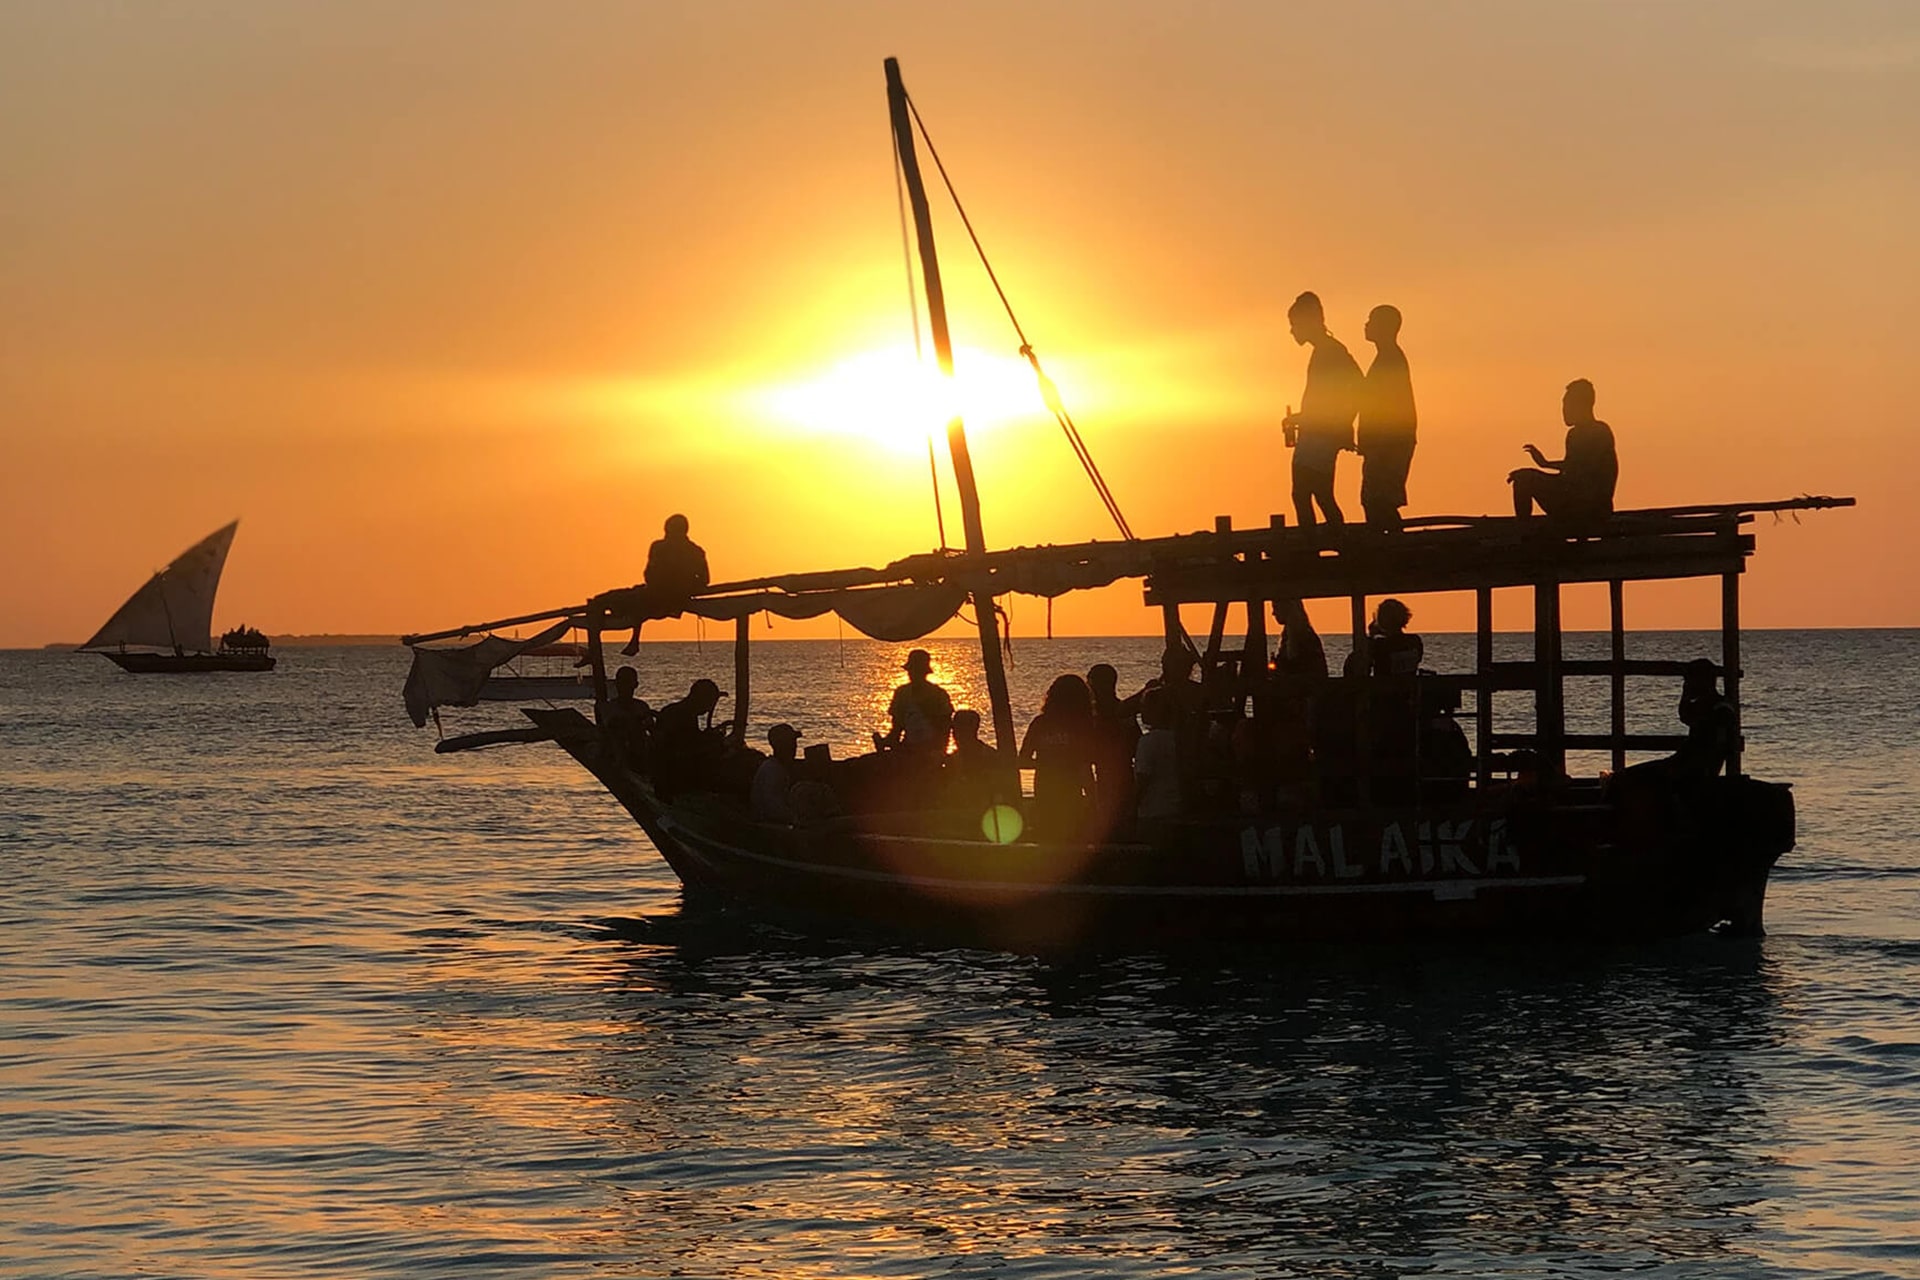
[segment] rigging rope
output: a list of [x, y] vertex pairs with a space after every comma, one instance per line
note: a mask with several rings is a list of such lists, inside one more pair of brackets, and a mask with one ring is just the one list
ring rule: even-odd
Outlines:
[[[1130, 542], [1136, 538], [1061, 398], [1057, 387], [1045, 372], [1016, 315], [921, 117], [909, 95], [906, 101], [920, 136], [925, 144], [967, 233], [1020, 341], [1019, 353], [1034, 370], [1044, 402], [1062, 429], [1101, 501], [1123, 537]], [[896, 176], [898, 181], [899, 169], [896, 153]]]
[[[897, 146], [890, 146], [896, 182], [896, 197], [914, 343], [915, 367], [917, 372], [923, 367], [924, 358], [919, 316], [918, 296], [905, 197], [902, 164]], [[928, 423], [926, 438], [931, 486], [941, 550], [946, 551], [949, 547], [945, 531], [932, 424]]]

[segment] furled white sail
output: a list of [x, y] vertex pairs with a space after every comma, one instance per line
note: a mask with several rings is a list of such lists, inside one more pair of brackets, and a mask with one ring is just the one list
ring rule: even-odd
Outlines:
[[213, 652], [211, 625], [215, 594], [238, 524], [235, 520], [187, 550], [132, 595], [83, 648], [154, 648], [190, 652]]

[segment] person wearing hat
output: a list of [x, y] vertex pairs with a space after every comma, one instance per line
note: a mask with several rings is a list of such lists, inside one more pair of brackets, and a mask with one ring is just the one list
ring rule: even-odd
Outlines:
[[758, 766], [751, 783], [750, 796], [752, 812], [757, 821], [791, 825], [795, 816], [790, 796], [796, 777], [798, 740], [803, 735], [790, 724], [782, 722], [770, 727], [766, 735], [773, 754]]
[[953, 716], [953, 703], [947, 691], [930, 680], [931, 658], [925, 649], [916, 648], [910, 651], [903, 666], [909, 680], [894, 690], [889, 706], [890, 728], [884, 737], [876, 736], [876, 746], [882, 750], [899, 749], [938, 757], [945, 754]]
[[661, 708], [655, 717], [651, 753], [656, 784], [663, 798], [670, 798], [674, 792], [690, 788], [704, 781], [724, 750], [724, 733], [712, 726], [712, 715], [720, 699], [728, 696], [710, 679], [703, 678], [693, 681], [686, 696]]

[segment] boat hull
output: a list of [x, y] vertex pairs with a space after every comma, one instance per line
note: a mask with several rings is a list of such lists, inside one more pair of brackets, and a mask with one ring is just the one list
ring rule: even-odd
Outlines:
[[696, 795], [665, 804], [649, 783], [612, 761], [584, 716], [563, 712], [529, 712], [622, 803], [692, 894], [720, 897], [816, 930], [877, 930], [925, 941], [1032, 951], [1442, 937], [1623, 938], [1685, 935], [1719, 926], [1741, 933], [1760, 933], [1767, 872], [1793, 841], [1791, 795], [1785, 787], [1733, 778], [1689, 813], [1656, 796], [1605, 803], [1547, 803], [1515, 793], [1405, 809], [1327, 809], [1180, 824], [1144, 841], [994, 844], [966, 831], [969, 815], [872, 815], [806, 828], [755, 823], [719, 797]]
[[104, 651], [103, 655], [125, 671], [136, 674], [194, 674], [212, 672], [262, 672], [274, 670], [278, 660], [268, 653], [234, 652], [177, 655], [161, 653]]

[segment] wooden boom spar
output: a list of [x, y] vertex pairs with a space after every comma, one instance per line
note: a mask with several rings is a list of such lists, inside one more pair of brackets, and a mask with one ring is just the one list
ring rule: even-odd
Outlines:
[[[1088, 587], [1128, 578], [1151, 579], [1150, 596], [1180, 582], [1186, 602], [1206, 599], [1210, 575], [1247, 573], [1248, 555], [1255, 556], [1255, 574], [1275, 588], [1298, 588], [1302, 599], [1377, 593], [1376, 583], [1392, 580], [1392, 590], [1412, 593], [1528, 584], [1546, 575], [1563, 581], [1608, 580], [1587, 575], [1603, 559], [1625, 579], [1685, 576], [1704, 559], [1744, 554], [1751, 547], [1726, 540], [1756, 516], [1854, 506], [1852, 497], [1804, 496], [1788, 500], [1618, 511], [1605, 524], [1579, 535], [1560, 529], [1551, 520], [1480, 516], [1412, 517], [1399, 537], [1375, 537], [1356, 530], [1348, 539], [1323, 547], [1297, 529], [1273, 526], [1205, 531], [1157, 538], [1019, 547], [979, 553], [928, 552], [905, 557], [885, 565], [765, 576], [712, 584], [693, 603], [765, 595], [771, 599], [867, 587], [976, 581], [984, 575], [995, 591], [1059, 594], [1034, 588], [1079, 577]], [[518, 625], [586, 617], [591, 601], [403, 637], [407, 645], [460, 638]], [[1219, 598], [1242, 601], [1244, 586], [1219, 584]]]

